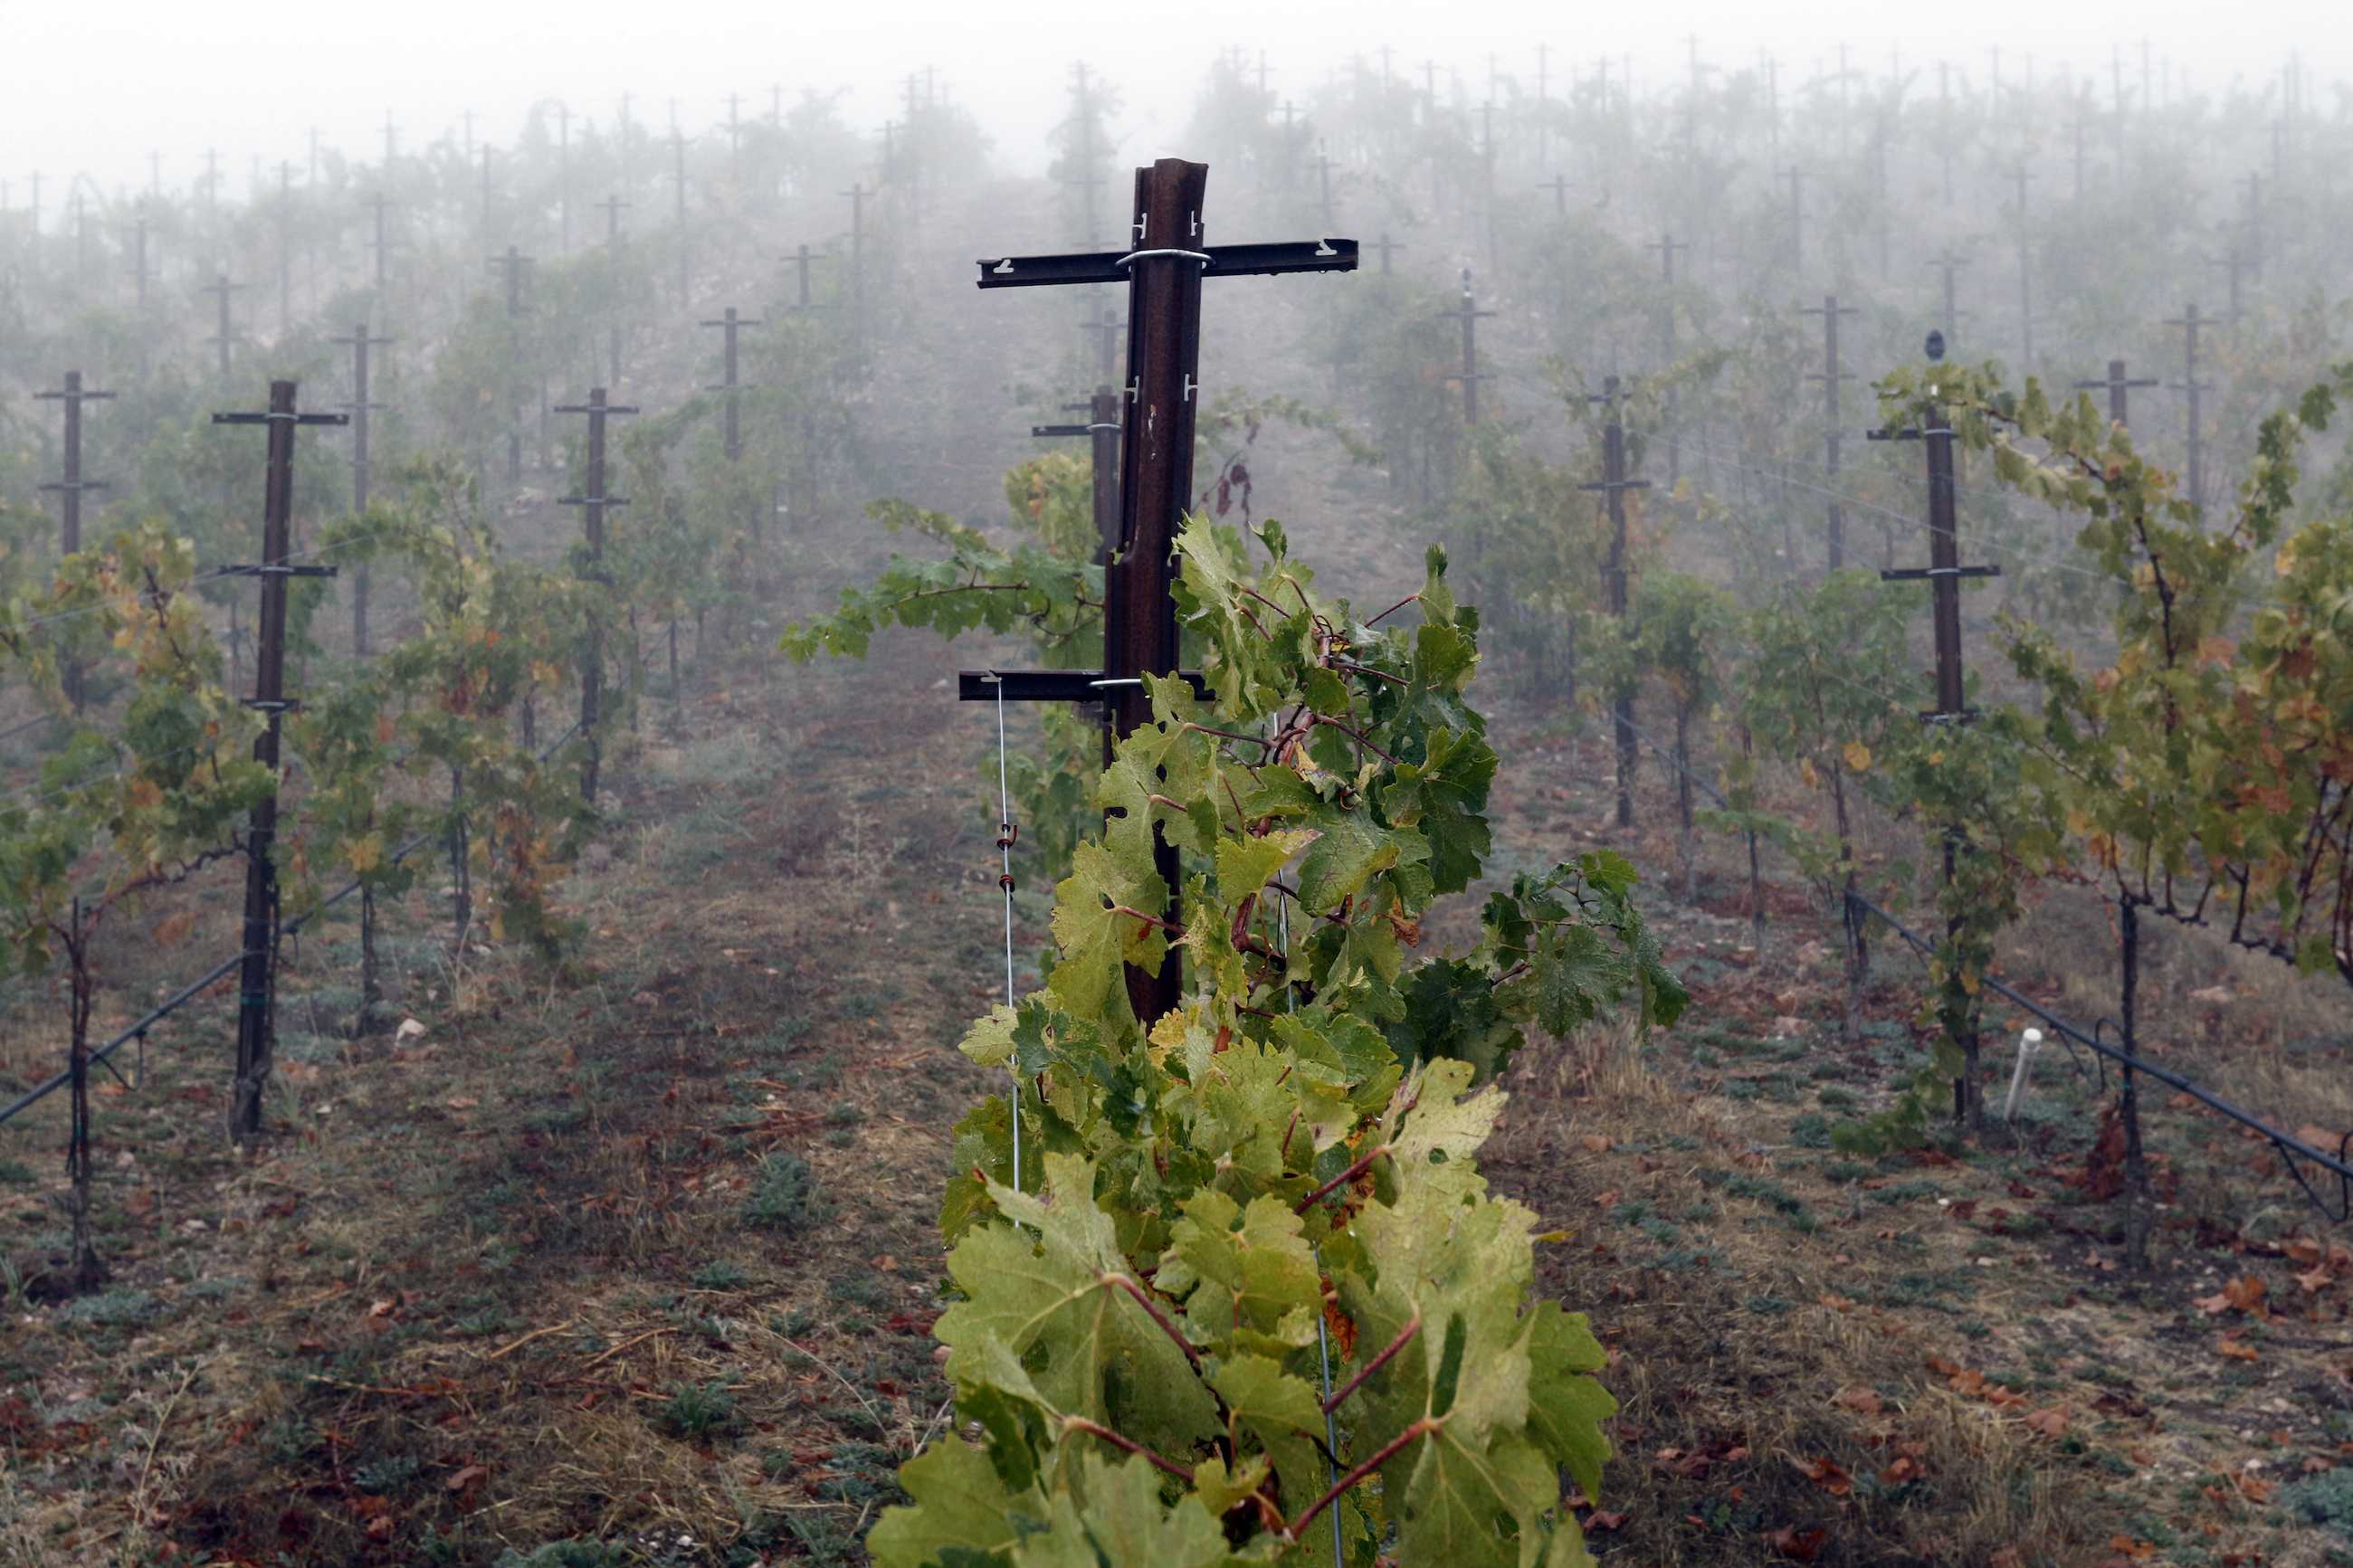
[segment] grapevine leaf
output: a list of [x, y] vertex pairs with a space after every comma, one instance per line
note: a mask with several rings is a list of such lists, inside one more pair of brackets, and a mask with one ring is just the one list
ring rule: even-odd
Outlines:
[[952, 1436], [941, 1438], [900, 1469], [901, 1485], [914, 1500], [914, 1506], [886, 1509], [868, 1537], [865, 1547], [880, 1568], [923, 1568], [952, 1550], [991, 1555], [1010, 1549], [1021, 1539], [1024, 1515], [1033, 1522], [1048, 1513], [1044, 1499], [1034, 1491], [1010, 1492], [986, 1456]]

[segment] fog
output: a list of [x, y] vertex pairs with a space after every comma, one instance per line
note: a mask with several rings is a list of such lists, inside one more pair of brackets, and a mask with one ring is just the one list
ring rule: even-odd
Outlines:
[[100, 191], [187, 188], [215, 148], [231, 195], [242, 195], [259, 164], [306, 166], [314, 130], [322, 148], [364, 161], [380, 156], [387, 111], [409, 151], [447, 137], [500, 144], [535, 102], [560, 99], [580, 121], [609, 125], [628, 93], [635, 121], [705, 136], [723, 126], [732, 92], [747, 120], [766, 112], [776, 92], [839, 94], [850, 124], [875, 131], [890, 117], [907, 73], [927, 71], [986, 126], [1008, 173], [1035, 173], [1045, 163], [1045, 132], [1066, 112], [1060, 88], [1070, 61], [1086, 59], [1124, 94], [1123, 150], [1140, 161], [1175, 152], [1187, 105], [1212, 55], [1229, 47], [1263, 53], [1274, 90], [1303, 92], [1357, 57], [1419, 73], [1428, 60], [1476, 103], [1493, 70], [1532, 94], [1542, 46], [1555, 85], [1604, 56], [1651, 81], [1687, 79], [1694, 36], [1703, 69], [1737, 72], [1770, 55], [1792, 86], [1832, 71], [1842, 43], [1855, 69], [1951, 66], [1969, 81], [2090, 73], [2105, 96], [2119, 62], [2127, 96], [2139, 91], [2144, 42], [2154, 95], [2273, 90], [2293, 53], [2328, 112], [2353, 57], [2339, 7], [2324, 0], [2274, 0], [2217, 11], [2184, 1], [2052, 8], [2009, 0], [1905, 17], [1889, 5], [1831, 0], [1799, 14], [1719, 0], [1607, 17], [1519, 0], [1447, 7], [1408, 0], [1254, 5], [1219, 0], [1144, 13], [1100, 3], [955, 4], [929, 0], [882, 6], [712, 3], [661, 7], [607, 0], [418, 1], [396, 6], [208, 7], [142, 0], [91, 9], [8, 0], [0, 11], [0, 165], [12, 209], [25, 208], [36, 172], [53, 197], [84, 175]]

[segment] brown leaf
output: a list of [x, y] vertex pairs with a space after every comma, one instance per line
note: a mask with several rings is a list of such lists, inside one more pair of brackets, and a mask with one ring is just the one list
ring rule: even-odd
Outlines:
[[2087, 1196], [2094, 1202], [2105, 1202], [2124, 1191], [2126, 1136], [2117, 1106], [2111, 1105], [2104, 1114], [2096, 1139], [2081, 1182]]
[[2259, 1352], [2255, 1347], [2226, 1335], [2220, 1342], [2217, 1348], [2221, 1354], [2230, 1358], [2251, 1362], [2260, 1359]]
[[1811, 1461], [1801, 1460], [1794, 1461], [1799, 1468], [1825, 1491], [1835, 1497], [1844, 1497], [1852, 1491], [1852, 1476], [1834, 1461], [1826, 1457]]
[[1603, 1533], [1616, 1531], [1622, 1528], [1629, 1515], [1621, 1511], [1603, 1511], [1598, 1510], [1585, 1516], [1582, 1524], [1587, 1533]]
[[2048, 1437], [2055, 1440], [2064, 1436], [2067, 1430], [2070, 1414], [2069, 1406], [2063, 1403], [2044, 1409], [2029, 1413], [2024, 1418], [2025, 1424], [2031, 1428]]
[[1866, 1385], [1852, 1385], [1838, 1391], [1832, 1397], [1832, 1403], [1847, 1408], [1865, 1416], [1875, 1416], [1881, 1414], [1883, 1406], [1881, 1397], [1875, 1390]]
[[151, 932], [153, 942], [159, 947], [173, 946], [185, 940], [194, 927], [196, 916], [194, 910], [176, 911], [158, 921]]
[[2248, 1474], [2242, 1473], [2237, 1479], [2238, 1489], [2248, 1500], [2259, 1504], [2267, 1504], [2271, 1502], [2275, 1489], [2274, 1484]]
[[1792, 1526], [1785, 1526], [1769, 1532], [1767, 1542], [1783, 1557], [1800, 1562], [1814, 1562], [1827, 1538], [1827, 1531], [1819, 1527], [1801, 1529]]
[[1598, 1134], [1586, 1134], [1581, 1137], [1580, 1142], [1588, 1152], [1596, 1154], [1605, 1153], [1612, 1147], [1612, 1142], [1609, 1137]]
[[480, 1464], [470, 1464], [458, 1470], [446, 1480], [444, 1489], [454, 1493], [461, 1493], [487, 1479], [491, 1473], [488, 1467]]

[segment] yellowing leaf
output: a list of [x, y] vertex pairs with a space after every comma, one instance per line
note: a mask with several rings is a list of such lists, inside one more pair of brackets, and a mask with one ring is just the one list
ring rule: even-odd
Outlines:
[[1860, 741], [1851, 741], [1843, 747], [1842, 755], [1850, 770], [1857, 773], [1867, 772], [1873, 763], [1873, 754], [1869, 747]]

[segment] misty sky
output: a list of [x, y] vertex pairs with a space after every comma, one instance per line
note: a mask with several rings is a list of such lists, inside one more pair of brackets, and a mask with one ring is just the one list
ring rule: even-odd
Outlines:
[[1898, 47], [1907, 64], [1945, 58], [1981, 79], [1998, 46], [2006, 81], [2023, 74], [2030, 53], [2038, 81], [2063, 61], [2105, 76], [2111, 44], [2123, 41], [2136, 73], [2139, 38], [2189, 67], [2197, 89], [2274, 78], [2291, 47], [2301, 50], [2332, 110], [2331, 82], [2353, 75], [2353, 34], [2337, 0], [2246, 0], [2225, 10], [2179, 0], [2081, 0], [2070, 5], [1987, 0], [1935, 13], [1955, 31], [1895, 35], [1906, 13], [1883, 0], [1820, 0], [1801, 7], [1712, 1], [1613, 9], [1525, 0], [1208, 1], [1149, 9], [1183, 19], [1176, 40], [1123, 20], [1118, 0], [809, 5], [804, 0], [335, 0], [297, 6], [158, 0], [0, 0], [0, 170], [20, 211], [34, 170], [44, 174], [46, 221], [58, 225], [68, 177], [86, 172], [105, 190], [145, 184], [150, 150], [161, 150], [164, 187], [185, 189], [209, 145], [220, 149], [228, 193], [242, 197], [251, 155], [303, 162], [308, 131], [367, 159], [382, 145], [375, 129], [390, 107], [411, 150], [451, 129], [468, 107], [494, 145], [510, 135], [533, 100], [564, 97], [577, 115], [607, 124], [623, 90], [636, 94], [635, 116], [662, 125], [671, 99], [691, 134], [723, 120], [730, 90], [764, 110], [771, 86], [846, 89], [851, 122], [871, 131], [890, 115], [896, 79], [930, 65], [984, 123], [1016, 170], [1042, 165], [1044, 130], [1061, 115], [1068, 62], [1085, 57], [1124, 91], [1124, 150], [1140, 160], [1177, 153], [1184, 116], [1208, 58], [1228, 44], [1267, 51], [1275, 89], [1303, 91], [1353, 53], [1391, 45], [1400, 69], [1431, 57], [1483, 82], [1488, 55], [1532, 81], [1536, 44], [1550, 46], [1556, 64], [1631, 54], [1639, 75], [1682, 72], [1686, 33], [1697, 31], [1705, 62], [1745, 68], [1769, 47], [1793, 83], [1841, 39], [1877, 71]]

